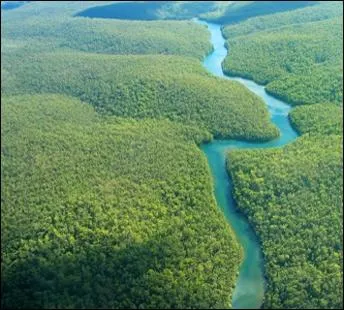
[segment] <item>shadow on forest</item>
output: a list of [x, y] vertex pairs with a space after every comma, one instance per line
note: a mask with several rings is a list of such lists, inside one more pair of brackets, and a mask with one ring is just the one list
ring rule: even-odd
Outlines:
[[166, 268], [175, 269], [184, 257], [184, 251], [182, 243], [170, 234], [158, 235], [146, 242], [141, 244], [136, 243], [118, 250], [114, 250], [114, 241], [111, 237], [91, 242], [86, 240], [76, 241], [75, 246], [68, 246], [66, 240], [50, 242], [42, 246], [36, 245], [28, 255], [19, 253], [18, 258], [2, 275], [2, 308], [94, 308], [131, 308], [164, 306], [164, 302], [168, 302], [167, 306], [171, 307], [176, 306], [173, 302], [182, 299], [188, 292], [171, 280], [172, 275], [169, 271], [161, 272]]
[[111, 18], [116, 19], [139, 20], [150, 20], [157, 19], [157, 11], [167, 3], [167, 1], [147, 1], [145, 2], [126, 2], [111, 4], [109, 5], [92, 7], [78, 13], [74, 16], [79, 16], [95, 18]]
[[226, 24], [230, 24], [235, 23], [246, 20], [251, 17], [254, 17], [262, 15], [273, 14], [280, 12], [289, 11], [309, 6], [317, 5], [317, 1], [253, 1], [246, 5], [241, 9], [234, 10], [229, 6], [227, 10], [223, 15], [217, 19], [217, 23]]

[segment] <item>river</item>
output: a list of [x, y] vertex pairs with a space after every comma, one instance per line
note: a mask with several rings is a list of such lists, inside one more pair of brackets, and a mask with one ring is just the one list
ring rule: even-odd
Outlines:
[[291, 107], [287, 104], [267, 94], [264, 86], [261, 86], [250, 80], [240, 78], [225, 76], [222, 70], [221, 64], [227, 54], [227, 50], [224, 45], [226, 40], [222, 37], [221, 25], [195, 20], [196, 22], [207, 26], [211, 34], [211, 42], [213, 46], [213, 52], [205, 58], [203, 64], [205, 68], [215, 76], [240, 82], [252, 92], [261, 97], [267, 106], [271, 117], [271, 121], [280, 129], [280, 137], [274, 140], [263, 143], [256, 143], [233, 140], [215, 140], [211, 143], [203, 144], [201, 147], [207, 157], [212, 174], [214, 183], [215, 196], [217, 201], [217, 205], [222, 209], [236, 236], [244, 251], [244, 259], [240, 267], [236, 284], [232, 299], [232, 306], [236, 309], [259, 309], [263, 302], [265, 286], [264, 271], [264, 263], [261, 248], [257, 236], [248, 222], [246, 217], [237, 211], [235, 202], [232, 195], [233, 187], [231, 180], [226, 170], [226, 152], [231, 149], [260, 148], [269, 148], [282, 146], [296, 139], [298, 135], [295, 130], [291, 127], [288, 117]]

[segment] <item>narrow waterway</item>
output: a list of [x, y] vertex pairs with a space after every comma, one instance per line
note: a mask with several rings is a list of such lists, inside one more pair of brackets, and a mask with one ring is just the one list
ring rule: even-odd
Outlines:
[[238, 309], [259, 309], [263, 302], [265, 285], [263, 257], [259, 242], [253, 230], [245, 217], [237, 211], [234, 199], [232, 193], [232, 183], [226, 170], [226, 152], [231, 149], [260, 148], [268, 148], [281, 146], [294, 140], [298, 136], [289, 123], [288, 114], [291, 107], [285, 103], [272, 97], [265, 92], [265, 87], [261, 86], [250, 80], [225, 76], [223, 73], [221, 64], [227, 54], [227, 50], [224, 45], [225, 41], [221, 32], [221, 25], [204, 22], [196, 19], [196, 22], [207, 26], [211, 34], [211, 42], [213, 46], [213, 52], [204, 60], [203, 64], [206, 69], [214, 75], [223, 78], [240, 82], [250, 90], [263, 99], [267, 106], [271, 117], [271, 121], [280, 129], [280, 137], [269, 142], [261, 143], [252, 143], [234, 140], [215, 140], [210, 143], [202, 145], [202, 149], [206, 155], [210, 166], [214, 181], [215, 195], [218, 206], [222, 209], [236, 236], [244, 251], [244, 259], [240, 267], [239, 274], [233, 295], [232, 302], [233, 308]]

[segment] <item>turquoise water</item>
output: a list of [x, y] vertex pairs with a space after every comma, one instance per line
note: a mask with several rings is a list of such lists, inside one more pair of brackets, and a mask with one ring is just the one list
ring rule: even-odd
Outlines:
[[211, 34], [211, 41], [213, 45], [213, 51], [203, 62], [204, 67], [210, 72], [216, 76], [240, 82], [250, 90], [263, 99], [267, 106], [271, 116], [271, 121], [280, 129], [280, 137], [272, 141], [263, 143], [252, 143], [234, 140], [215, 140], [211, 143], [200, 146], [207, 156], [213, 177], [214, 182], [215, 194], [218, 206], [222, 209], [236, 236], [244, 251], [244, 259], [240, 267], [239, 274], [233, 295], [232, 304], [234, 309], [259, 309], [263, 302], [265, 283], [263, 258], [259, 242], [253, 230], [244, 216], [237, 212], [235, 202], [232, 195], [232, 183], [226, 171], [226, 151], [232, 149], [259, 148], [268, 148], [281, 146], [296, 139], [298, 135], [291, 126], [288, 119], [288, 114], [291, 107], [285, 103], [272, 97], [265, 92], [265, 87], [259, 85], [252, 81], [246, 79], [229, 77], [224, 75], [222, 70], [221, 63], [227, 54], [227, 50], [224, 46], [225, 41], [221, 32], [221, 25], [209, 23], [202, 21], [196, 20], [196, 22], [207, 26]]

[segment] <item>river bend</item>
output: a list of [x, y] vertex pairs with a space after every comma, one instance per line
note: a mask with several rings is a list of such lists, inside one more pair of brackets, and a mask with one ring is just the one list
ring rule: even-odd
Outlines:
[[232, 306], [236, 309], [259, 309], [263, 302], [265, 286], [263, 257], [259, 242], [256, 235], [245, 216], [238, 212], [232, 195], [233, 187], [231, 180], [226, 170], [226, 152], [231, 149], [260, 148], [269, 148], [282, 146], [296, 139], [298, 135], [289, 122], [288, 115], [291, 107], [282, 101], [275, 98], [266, 93], [264, 85], [263, 87], [250, 80], [241, 78], [231, 77], [224, 75], [221, 65], [228, 52], [225, 46], [225, 40], [222, 35], [221, 29], [221, 25], [195, 20], [196, 22], [207, 26], [211, 34], [211, 42], [213, 46], [213, 52], [205, 58], [203, 64], [205, 68], [215, 76], [240, 82], [251, 91], [263, 99], [268, 108], [272, 122], [280, 129], [280, 135], [278, 138], [268, 142], [260, 143], [256, 143], [233, 140], [215, 140], [210, 143], [204, 144], [201, 147], [207, 157], [213, 178], [214, 184], [215, 196], [218, 206], [222, 209], [236, 236], [244, 251], [244, 259], [240, 267], [236, 284], [232, 299]]

